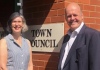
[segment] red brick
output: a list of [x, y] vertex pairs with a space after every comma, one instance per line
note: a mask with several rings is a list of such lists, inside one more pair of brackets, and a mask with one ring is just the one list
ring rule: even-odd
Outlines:
[[97, 0], [90, 0], [90, 4], [92, 5], [96, 5], [97, 4]]
[[78, 3], [86, 4], [90, 4], [90, 0], [78, 0]]
[[[33, 18], [29, 19], [26, 20], [28, 25], [32, 25], [36, 25], [38, 21], [39, 20], [35, 18], [31, 19]], [[33, 23], [34, 23], [35, 24], [33, 24]]]
[[85, 5], [84, 4], [84, 9], [83, 10], [95, 11], [96, 9], [96, 7], [95, 6]]
[[33, 7], [41, 5], [43, 5], [42, 2], [43, 1], [31, 1], [23, 3], [23, 6], [26, 8]]
[[97, 30], [100, 30], [100, 25], [96, 24], [90, 24], [90, 27]]
[[43, 0], [44, 4], [50, 4], [57, 3], [57, 0], [47, 0], [49, 1], [45, 0], [44, 1]]
[[59, 0], [54, 0], [54, 2], [57, 2]]
[[97, 17], [97, 12], [90, 12], [90, 17]]
[[100, 18], [97, 18], [96, 21], [97, 24], [100, 24]]
[[2, 26], [0, 21], [0, 28]]
[[42, 54], [33, 54], [33, 60], [37, 60], [46, 61], [50, 60], [48, 61], [58, 61], [58, 56], [60, 55], [56, 54], [52, 53], [54, 54], [50, 53], [51, 54], [44, 54], [40, 53]]
[[66, 0], [58, 0], [58, 2], [64, 2]]
[[78, 0], [67, 0], [70, 2], [76, 2], [77, 4]]
[[51, 19], [52, 18], [48, 17], [44, 20], [44, 23], [51, 23]]
[[58, 62], [59, 56], [52, 55], [49, 57], [49, 61], [56, 62]]
[[64, 23], [64, 34], [66, 34], [69, 28], [68, 24], [66, 23], [68, 22]]
[[39, 68], [35, 66], [33, 66], [33, 70], [39, 70]]
[[39, 70], [45, 70], [45, 68], [43, 67], [39, 67], [38, 66]]
[[37, 61], [33, 60], [33, 66], [40, 66], [44, 67], [45, 65], [44, 61]]
[[69, 3], [66, 1], [64, 3], [65, 9]]
[[23, 11], [26, 13], [30, 13], [39, 12], [39, 7], [37, 6], [33, 7], [28, 7], [30, 8], [23, 7]]
[[99, 7], [100, 3], [100, 0], [97, 0], [97, 4]]
[[52, 23], [55, 22], [64, 22], [64, 16], [57, 16], [55, 17], [51, 17], [51, 21]]
[[53, 62], [47, 61], [49, 62], [45, 62], [45, 67], [50, 68], [57, 68], [58, 64], [58, 62]]
[[36, 13], [32, 13], [32, 17], [34, 18], [38, 18], [43, 17], [45, 16], [44, 12], [34, 12]]
[[57, 16], [57, 10], [51, 10], [49, 11], [45, 11], [45, 16], [49, 17], [56, 16]]
[[39, 60], [44, 61], [48, 61], [50, 57], [50, 55], [39, 54], [41, 55], [37, 54], [39, 55], [33, 55], [33, 60]]
[[98, 18], [100, 18], [100, 13], [98, 12], [96, 12], [97, 19]]
[[32, 15], [32, 13], [26, 13], [28, 14], [24, 14], [24, 16], [26, 19], [30, 19], [33, 18]]
[[90, 24], [85, 23], [86, 25], [86, 26], [90, 27]]
[[57, 68], [49, 68], [51, 67], [47, 68], [46, 66], [45, 70], [57, 70]]
[[87, 23], [96, 23], [96, 22], [95, 18], [84, 18], [84, 21]]
[[81, 10], [83, 10], [84, 6], [83, 4], [77, 4], [80, 6]]
[[64, 2], [60, 3], [55, 3], [52, 5], [51, 10], [61, 9], [64, 8]]
[[99, 12], [100, 12], [100, 7], [96, 7], [96, 11]]
[[[28, 0], [30, 1], [26, 0], [28, 1], [24, 3], [24, 8], [23, 6], [24, 10], [25, 16], [27, 19], [28, 26], [30, 24], [32, 25], [37, 24], [39, 25], [53, 23], [53, 22], [55, 23], [60, 22], [64, 22], [64, 34], [66, 34], [69, 28], [69, 27], [66, 21], [65, 22], [64, 13], [65, 15], [64, 9], [69, 3], [74, 2], [78, 3], [80, 6], [83, 12], [83, 14], [85, 18], [84, 18], [86, 25], [97, 30], [100, 30], [100, 18], [99, 20], [100, 16], [100, 9], [99, 4], [100, 6], [100, 1], [98, 0], [47, 0], [49, 1], [45, 0], [42, 0], [38, 2], [37, 0]], [[58, 58], [59, 52], [58, 54], [52, 53], [43, 53], [39, 52], [41, 53], [33, 53], [33, 60], [34, 70], [57, 70], [57, 64], [59, 57]], [[33, 14], [35, 13], [36, 15]], [[32, 14], [34, 15], [31, 15]]]
[[90, 5], [100, 5], [100, 0], [90, 0]]
[[40, 24], [49, 23], [51, 22], [51, 18], [49, 17], [46, 18], [46, 17], [41, 18], [43, 17], [37, 19], [37, 24], [42, 25]]
[[39, 11], [47, 11], [48, 10], [49, 11], [51, 7], [51, 5], [49, 4], [44, 5], [38, 6]]
[[84, 16], [85, 17], [89, 17], [90, 15], [89, 11], [82, 11]]
[[64, 15], [65, 13], [65, 9], [62, 9], [58, 10], [58, 16]]

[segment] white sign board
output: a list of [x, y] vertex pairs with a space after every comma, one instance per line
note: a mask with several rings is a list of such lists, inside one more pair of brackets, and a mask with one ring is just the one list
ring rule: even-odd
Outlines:
[[29, 30], [25, 33], [24, 32], [24, 37], [30, 40], [32, 47], [32, 51], [48, 52], [59, 52], [62, 44], [64, 33], [64, 23], [54, 23], [56, 24], [52, 23], [54, 24], [47, 24], [39, 25], [35, 25], [29, 26]]

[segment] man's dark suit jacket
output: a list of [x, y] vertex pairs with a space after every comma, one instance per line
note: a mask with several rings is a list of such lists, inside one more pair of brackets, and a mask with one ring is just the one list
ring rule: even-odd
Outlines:
[[[77, 37], [74, 42], [69, 52], [65, 62], [63, 70], [100, 70], [100, 34], [99, 32], [84, 25], [77, 36]], [[64, 50], [66, 46], [67, 42], [69, 38], [69, 37], [70, 36], [66, 35], [63, 42], [60, 53], [60, 57], [58, 66], [58, 70], [61, 70], [61, 62], [64, 54]]]

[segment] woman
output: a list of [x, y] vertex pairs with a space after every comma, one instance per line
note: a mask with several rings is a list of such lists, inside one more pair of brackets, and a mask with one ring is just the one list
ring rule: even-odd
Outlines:
[[32, 57], [31, 45], [28, 39], [24, 39], [26, 38], [22, 37], [22, 33], [28, 30], [28, 27], [27, 27], [25, 19], [20, 13], [16, 12], [14, 13], [10, 16], [10, 17], [8, 21], [8, 25], [7, 29], [9, 32], [9, 34], [0, 40], [0, 68], [1, 68], [0, 70], [33, 70]]

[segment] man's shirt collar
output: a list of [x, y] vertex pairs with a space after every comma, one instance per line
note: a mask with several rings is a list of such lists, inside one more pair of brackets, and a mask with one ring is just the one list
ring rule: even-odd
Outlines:
[[73, 33], [78, 34], [83, 26], [84, 24], [84, 22], [82, 22], [79, 27], [72, 32], [71, 32], [70, 28], [68, 31], [68, 35], [71, 35]]

